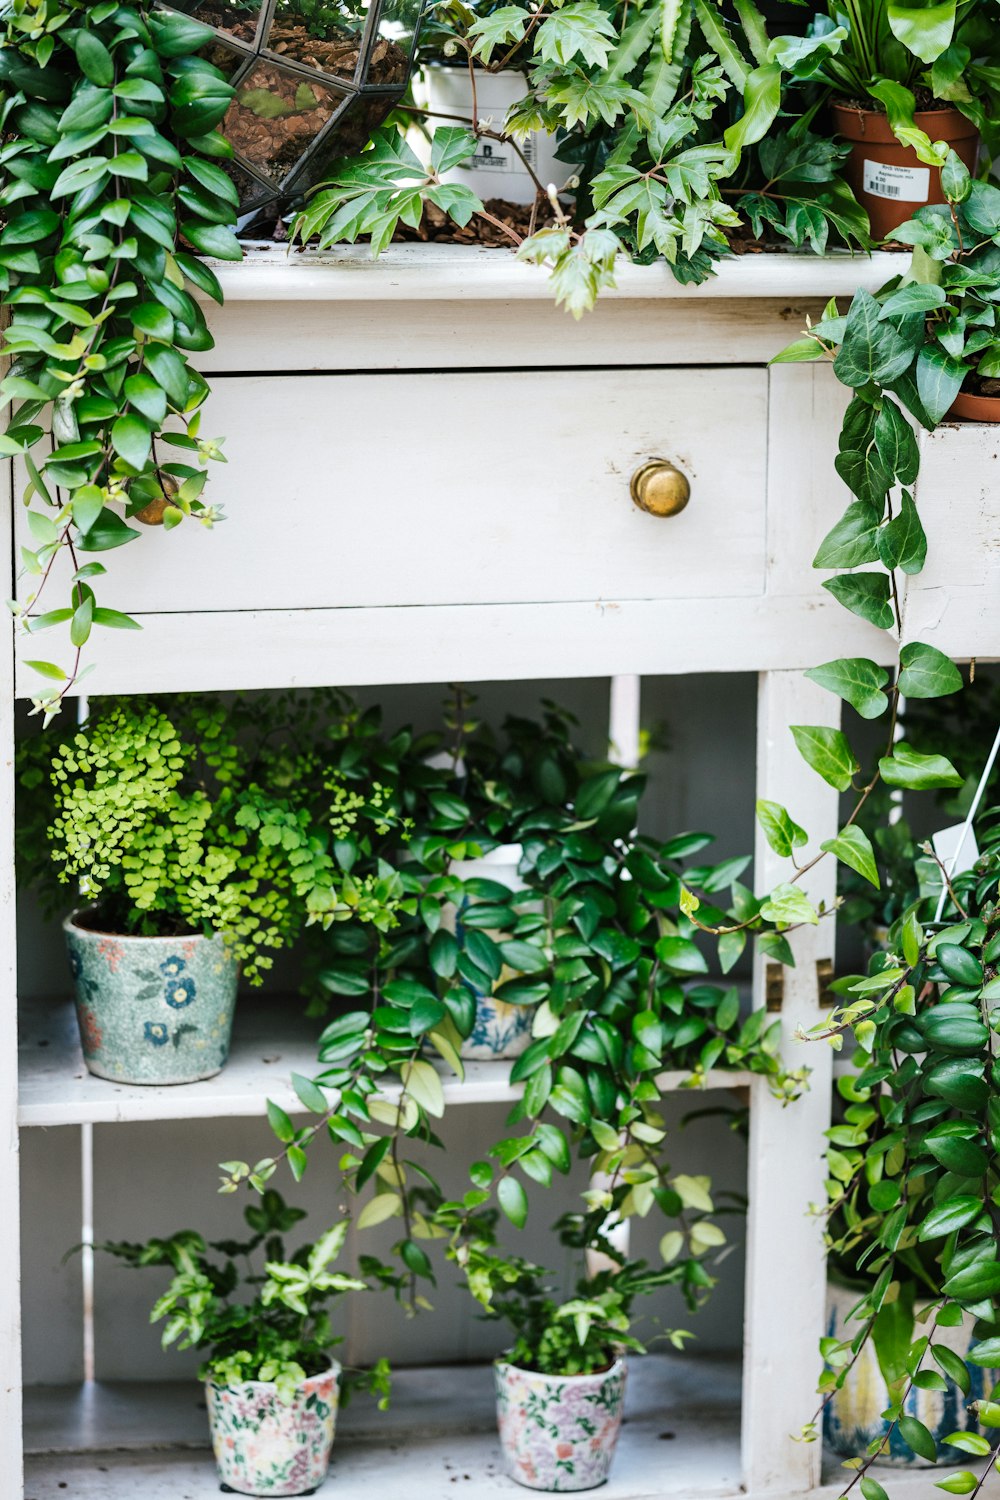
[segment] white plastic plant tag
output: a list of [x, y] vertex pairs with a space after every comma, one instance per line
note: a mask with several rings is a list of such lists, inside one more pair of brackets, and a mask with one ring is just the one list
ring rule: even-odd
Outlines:
[[971, 827], [966, 828], [965, 823], [944, 828], [932, 836], [931, 842], [935, 852], [951, 876], [958, 875], [972, 868], [978, 858], [979, 853], [974, 833]]
[[863, 167], [863, 190], [878, 198], [925, 204], [930, 200], [930, 171], [928, 167], [907, 167], [873, 161], [865, 159]]

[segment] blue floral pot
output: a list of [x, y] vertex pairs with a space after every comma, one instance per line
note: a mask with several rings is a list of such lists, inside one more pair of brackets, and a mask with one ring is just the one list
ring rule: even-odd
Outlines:
[[[475, 1027], [459, 1048], [462, 1059], [478, 1061], [511, 1060], [521, 1055], [530, 1043], [535, 1010], [533, 1006], [515, 1005], [473, 989], [476, 1001]], [[450, 872], [462, 879], [484, 878], [503, 885], [513, 892], [526, 889], [518, 871], [523, 849], [520, 844], [501, 845], [479, 859], [453, 862]], [[463, 905], [458, 911], [452, 909], [444, 913], [444, 926], [461, 933]], [[487, 930], [486, 935], [502, 943], [505, 933]], [[505, 967], [497, 985], [513, 977], [513, 972]]]
[[[880, 1368], [872, 1340], [867, 1341], [841, 1388], [831, 1398], [824, 1413], [824, 1437], [827, 1447], [844, 1458], [862, 1456], [869, 1444], [889, 1433], [889, 1424], [882, 1414], [890, 1403], [890, 1393]], [[981, 1432], [970, 1403], [989, 1396], [1000, 1372], [968, 1365], [972, 1389], [967, 1397], [950, 1378], [944, 1391], [912, 1388], [905, 1403], [905, 1412], [925, 1424], [937, 1444], [939, 1460], [957, 1463], [956, 1450], [943, 1440], [958, 1432]], [[847, 1317], [863, 1295], [859, 1290], [830, 1279], [827, 1290], [827, 1336], [843, 1341], [853, 1338], [862, 1325]], [[964, 1361], [974, 1339], [975, 1320], [970, 1316], [954, 1328], [937, 1328], [933, 1343], [945, 1346]], [[877, 1464], [901, 1467], [921, 1467], [926, 1462], [915, 1455], [895, 1429], [890, 1435], [887, 1451], [878, 1457]], [[926, 1331], [925, 1325], [916, 1325], [914, 1337]]]
[[63, 923], [75, 995], [84, 1060], [90, 1073], [118, 1082], [154, 1085], [188, 1083], [218, 1074], [228, 1056], [236, 995], [238, 966], [221, 935], [161, 938], [112, 934], [81, 926], [73, 915]]

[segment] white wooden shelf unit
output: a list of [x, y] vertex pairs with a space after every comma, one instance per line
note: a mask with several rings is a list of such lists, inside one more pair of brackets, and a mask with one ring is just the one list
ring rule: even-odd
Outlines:
[[[837, 831], [837, 796], [797, 758], [787, 725], [838, 722], [839, 701], [801, 677], [802, 668], [849, 653], [885, 659], [887, 637], [847, 614], [821, 591], [809, 563], [845, 498], [831, 467], [843, 395], [826, 369], [766, 363], [832, 295], [878, 285], [901, 265], [898, 258], [749, 257], [727, 264], [704, 289], [680, 288], [663, 267], [622, 269], [618, 289], [578, 325], [553, 308], [546, 278], [499, 251], [396, 246], [377, 264], [360, 252], [300, 256], [254, 246], [242, 266], [221, 268], [228, 305], [210, 314], [217, 347], [200, 361], [214, 383], [202, 430], [226, 435], [229, 464], [212, 474], [212, 497], [232, 518], [209, 536], [190, 527], [137, 542], [118, 563], [105, 602], [139, 614], [143, 637], [112, 632], [96, 643], [92, 694], [610, 676], [610, 735], [625, 763], [638, 748], [640, 675], [758, 672], [757, 794], [785, 801], [818, 842]], [[825, 1278], [819, 1229], [804, 1210], [823, 1195], [821, 1144], [829, 1109], [829, 1055], [816, 1050], [810, 1092], [786, 1114], [758, 1078], [730, 1074], [711, 1082], [750, 1089], [748, 1262], [742, 1382], [729, 1371], [677, 1377], [677, 1362], [648, 1366], [608, 1500], [675, 1495], [825, 1496], [818, 1447], [793, 1444], [815, 1386]], [[290, 1105], [287, 1072], [312, 1065], [306, 1034], [267, 1010], [242, 1014], [232, 1063], [216, 1080], [186, 1088], [145, 1090], [105, 1083], [83, 1073], [65, 1005], [31, 1008], [16, 1069], [12, 742], [13, 696], [34, 690], [8, 620], [0, 669], [4, 778], [0, 799], [0, 1202], [0, 1496], [22, 1494], [17, 1222], [18, 1128], [260, 1115], [265, 1094]], [[905, 595], [907, 629], [955, 656], [1000, 657], [1000, 570], [992, 489], [998, 439], [980, 428], [945, 427], [925, 442], [921, 490], [931, 561]], [[209, 1464], [185, 1451], [158, 1452], [147, 1397], [137, 1391], [129, 1424], [142, 1452], [94, 1459], [94, 1447], [114, 1447], [123, 1393], [32, 1393], [29, 1428], [28, 1500], [214, 1495]], [[419, 1464], [395, 1438], [419, 1422], [405, 1399], [380, 1448], [349, 1440], [337, 1457], [338, 1492], [348, 1500], [400, 1478], [413, 1495], [510, 1492], [486, 1438], [422, 1439]], [[689, 476], [693, 499], [679, 517], [657, 521], [630, 504], [628, 476], [650, 457], [672, 458]], [[833, 930], [796, 933], [797, 967], [786, 975], [782, 1014], [788, 1038], [818, 1017], [816, 961], [832, 957]], [[451, 1103], [478, 1104], [511, 1097], [503, 1075], [483, 1064], [447, 1088]], [[9, 575], [16, 573], [21, 475], [7, 467], [4, 544]], [[755, 880], [761, 889], [783, 872], [759, 840]], [[831, 861], [809, 877], [814, 898], [833, 896]], [[710, 1388], [717, 1403], [709, 1417], [696, 1398]]]

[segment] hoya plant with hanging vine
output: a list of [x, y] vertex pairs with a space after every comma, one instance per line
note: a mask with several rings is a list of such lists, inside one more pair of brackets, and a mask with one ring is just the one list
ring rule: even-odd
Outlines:
[[192, 19], [145, 4], [86, 3], [82, 0], [9, 0], [0, 11], [0, 211], [0, 294], [7, 318], [2, 349], [11, 362], [0, 388], [9, 423], [0, 450], [23, 466], [28, 543], [22, 547], [15, 615], [26, 633], [63, 629], [69, 639], [57, 662], [41, 652], [28, 661], [44, 681], [35, 704], [48, 717], [81, 681], [83, 656], [94, 628], [138, 629], [135, 618], [100, 602], [107, 552], [140, 540], [143, 522], [170, 530], [186, 518], [210, 527], [220, 514], [202, 499], [208, 461], [222, 458], [219, 443], [201, 433], [199, 412], [209, 388], [188, 358], [214, 344], [195, 294], [223, 300], [219, 280], [198, 254], [234, 261], [242, 256], [234, 233], [237, 192], [224, 166], [232, 150], [217, 129], [233, 94], [220, 72], [197, 54], [211, 33]]

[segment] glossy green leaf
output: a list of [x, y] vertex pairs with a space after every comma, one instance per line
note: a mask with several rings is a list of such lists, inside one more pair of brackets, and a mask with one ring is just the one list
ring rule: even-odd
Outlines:
[[840, 791], [847, 791], [860, 767], [847, 739], [843, 732], [823, 726], [793, 725], [790, 729], [798, 749], [803, 758], [823, 779]]
[[865, 719], [878, 718], [888, 708], [888, 698], [883, 689], [888, 680], [888, 672], [872, 660], [863, 658], [848, 658], [831, 661], [806, 671], [806, 677], [844, 699]]

